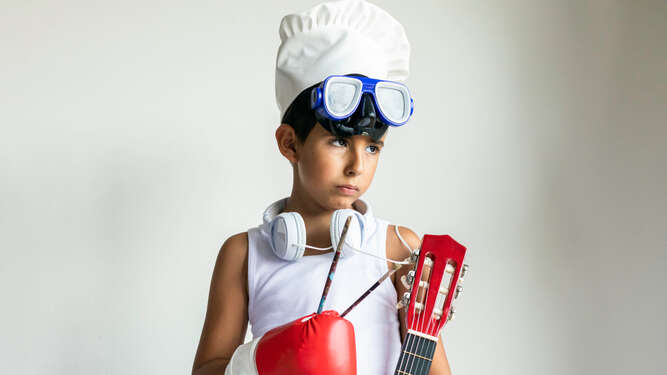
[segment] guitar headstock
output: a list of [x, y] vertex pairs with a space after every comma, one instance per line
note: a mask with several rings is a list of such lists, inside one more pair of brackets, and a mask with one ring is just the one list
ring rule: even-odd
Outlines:
[[407, 326], [408, 330], [422, 335], [426, 335], [437, 339], [439, 333], [446, 323], [453, 318], [454, 310], [451, 302], [461, 294], [462, 288], [461, 282], [468, 267], [463, 262], [467, 249], [448, 235], [430, 235], [426, 234], [423, 238], [420, 250], [419, 250], [416, 268], [400, 279], [410, 291], [404, 295], [399, 305], [407, 306]]

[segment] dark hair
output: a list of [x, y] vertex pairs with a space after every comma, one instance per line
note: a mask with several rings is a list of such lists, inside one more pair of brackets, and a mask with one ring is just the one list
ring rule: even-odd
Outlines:
[[321, 83], [319, 82], [303, 90], [292, 102], [287, 109], [282, 119], [282, 123], [288, 124], [294, 129], [298, 139], [302, 143], [304, 143], [307, 137], [317, 122], [314, 112], [310, 106], [310, 96], [312, 88], [317, 86]]

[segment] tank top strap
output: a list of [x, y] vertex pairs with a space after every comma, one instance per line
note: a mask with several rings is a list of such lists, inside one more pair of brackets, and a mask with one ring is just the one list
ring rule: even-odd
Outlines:
[[267, 222], [262, 224], [248, 229], [248, 244], [247, 267], [248, 304], [248, 311], [254, 311], [253, 307], [254, 307], [258, 278], [258, 273], [262, 271], [257, 269], [260, 264], [272, 261], [274, 257], [268, 253], [272, 250], [267, 245], [269, 241], [267, 228], [268, 226]]

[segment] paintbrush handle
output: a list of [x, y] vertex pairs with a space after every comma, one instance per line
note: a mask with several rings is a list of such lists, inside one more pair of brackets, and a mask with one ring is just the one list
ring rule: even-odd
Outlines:
[[348, 216], [343, 228], [341, 235], [328, 275], [320, 302], [318, 307], [317, 314], [321, 313], [332, 282], [336, 269], [337, 264], [341, 254], [341, 250], [352, 218], [352, 216]]
[[365, 292], [347, 309], [339, 316], [343, 317], [347, 314], [363, 300], [385, 280], [398, 270], [402, 266], [400, 265], [393, 269], [388, 271], [377, 281]]

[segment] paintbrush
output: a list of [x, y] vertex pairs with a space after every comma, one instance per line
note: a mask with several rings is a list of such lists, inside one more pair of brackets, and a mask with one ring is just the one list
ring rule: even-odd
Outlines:
[[345, 222], [338, 244], [328, 275], [320, 302], [318, 307], [317, 314], [321, 313], [327, 296], [335, 273], [337, 264], [341, 254], [342, 247], [345, 241], [345, 239], [352, 217], [353, 216], [349, 216]]

